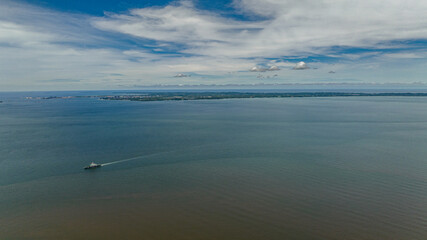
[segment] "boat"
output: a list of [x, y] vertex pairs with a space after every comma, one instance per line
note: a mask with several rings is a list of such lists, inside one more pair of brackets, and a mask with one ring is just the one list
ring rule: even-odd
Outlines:
[[84, 167], [85, 171], [87, 169], [92, 169], [97, 168], [102, 166], [102, 164], [97, 164], [93, 162], [88, 166]]

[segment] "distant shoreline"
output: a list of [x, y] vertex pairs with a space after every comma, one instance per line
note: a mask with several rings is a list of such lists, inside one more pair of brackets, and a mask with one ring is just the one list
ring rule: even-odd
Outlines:
[[419, 97], [427, 97], [427, 92], [418, 93], [410, 92], [402, 92], [404, 93], [397, 92], [383, 93], [339, 92], [303, 92], [281, 93], [232, 92], [149, 92], [147, 93], [141, 93], [117, 95], [99, 96], [59, 96], [37, 97], [27, 97], [27, 99], [60, 99], [83, 98], [98, 98], [102, 100], [115, 100], [138, 101], [172, 101], [195, 100], [241, 99], [250, 98], [295, 98], [318, 97], [363, 97], [370, 96], [374, 97], [385, 96]]

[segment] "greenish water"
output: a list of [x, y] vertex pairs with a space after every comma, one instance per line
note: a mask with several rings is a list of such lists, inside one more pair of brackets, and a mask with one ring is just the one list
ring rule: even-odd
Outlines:
[[[0, 108], [0, 239], [266, 239], [339, 239], [358, 240], [369, 239], [427, 240], [427, 97], [347, 97], [325, 98], [241, 99], [174, 102], [133, 102], [78, 99], [25, 100], [22, 94], [2, 93]], [[91, 162], [108, 163], [135, 157], [139, 158], [103, 166], [99, 169], [88, 171], [81, 169]]]

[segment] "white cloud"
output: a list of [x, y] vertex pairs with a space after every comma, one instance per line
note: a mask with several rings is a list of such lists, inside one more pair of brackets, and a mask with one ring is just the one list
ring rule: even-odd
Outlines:
[[135, 9], [126, 14], [114, 14], [94, 19], [93, 24], [100, 29], [118, 32], [152, 40], [179, 43], [185, 45], [181, 52], [211, 56], [236, 57], [277, 57], [289, 55], [299, 55], [303, 53], [321, 53], [319, 48], [334, 46], [363, 46], [376, 47], [378, 43], [385, 41], [407, 39], [427, 38], [427, 1], [379, 0], [374, 2], [369, 0], [351, 1], [343, 1], [321, 0], [316, 1], [300, 0], [268, 0], [264, 1], [252, 0], [236, 0], [234, 6], [249, 15], [264, 16], [266, 20], [248, 21], [239, 21], [226, 18], [212, 12], [198, 10], [188, 1], [160, 8], [151, 8]]
[[39, 43], [44, 42], [53, 41], [53, 36], [43, 33], [33, 31], [27, 27], [11, 22], [4, 21], [0, 21], [0, 43], [15, 46], [28, 46]]
[[179, 4], [171, 5], [161, 8], [154, 7], [150, 8], [134, 9], [130, 10], [128, 14], [110, 14], [102, 18], [94, 18], [93, 25], [101, 29], [123, 33], [143, 38], [169, 42], [180, 43], [195, 47], [214, 46], [223, 44], [227, 42], [235, 42], [235, 38], [243, 38], [249, 36], [252, 28], [258, 28], [263, 27], [259, 24], [255, 23], [246, 23], [220, 17], [214, 13], [195, 9], [193, 5], [190, 1], [181, 1]]
[[191, 75], [190, 75], [179, 73], [180, 74], [176, 74], [174, 77], [182, 78], [187, 77], [191, 77]]
[[409, 52], [403, 52], [399, 53], [395, 53], [383, 54], [382, 56], [390, 58], [403, 59], [420, 59], [425, 58], [427, 57], [427, 53], [425, 52], [415, 52], [417, 53]]
[[278, 67], [273, 65], [274, 66], [271, 66], [267, 68], [258, 66], [253, 67], [248, 71], [253, 72], [262, 72], [273, 71], [277, 71], [281, 69], [279, 68]]
[[276, 66], [272, 66], [267, 70], [270, 71], [277, 71], [281, 69]]
[[[120, 50], [104, 46], [110, 45], [111, 40], [98, 35], [97, 29], [90, 29], [90, 25], [80, 28], [82, 22], [86, 22], [89, 17], [82, 15], [65, 14], [26, 5], [8, 4], [1, 2], [0, 10], [0, 89], [47, 89], [51, 86], [55, 89], [91, 89], [114, 88], [117, 84], [141, 82], [145, 84], [172, 83], [170, 77], [178, 71], [216, 73], [223, 71], [235, 71], [248, 68], [252, 65], [252, 61], [237, 59], [209, 58], [205, 56], [185, 57], [176, 58], [177, 54], [155, 54], [139, 49], [132, 49]], [[71, 79], [68, 81], [49, 81], [52, 79]], [[94, 47], [84, 47], [88, 44]], [[166, 44], [160, 44], [162, 48]]]
[[296, 70], [304, 70], [309, 69], [309, 68], [305, 62], [301, 61], [302, 62], [299, 62], [291, 69]]
[[[180, 73], [195, 73], [193, 78], [182, 78], [179, 82], [200, 80], [199, 76], [225, 76], [221, 78], [205, 78], [202, 83], [247, 83], [248, 79], [255, 79], [253, 72], [266, 72], [287, 68], [306, 69], [308, 65], [298, 66], [289, 59], [300, 59], [315, 55], [339, 59], [339, 67], [326, 63], [310, 62], [310, 67], [322, 69], [322, 73], [308, 71], [304, 74], [299, 74], [294, 71], [281, 71], [280, 76], [273, 76], [276, 80], [302, 82], [317, 78], [319, 73], [331, 78], [334, 74], [327, 74], [330, 69], [338, 71], [343, 78], [353, 79], [358, 77], [374, 81], [383, 81], [405, 77], [403, 73], [407, 73], [414, 77], [411, 81], [424, 81], [427, 67], [422, 60], [427, 58], [425, 51], [408, 50], [383, 54], [380, 49], [393, 47], [406, 48], [405, 42], [383, 44], [387, 41], [411, 39], [427, 39], [427, 2], [411, 0], [345, 1], [320, 0], [316, 1], [301, 0], [297, 1], [285, 0], [237, 0], [233, 3], [237, 10], [247, 15], [251, 21], [238, 20], [210, 11], [197, 9], [190, 1], [183, 1], [162, 7], [141, 8], [118, 14], [109, 13], [102, 17], [94, 18], [86, 15], [65, 13], [4, 0], [0, 4], [0, 89], [23, 87], [36, 89], [38, 83], [43, 90], [47, 85], [78, 89], [87, 88], [111, 88], [119, 84], [172, 84], [179, 80], [170, 77]], [[369, 47], [377, 50], [365, 53], [342, 53], [331, 51], [330, 46]], [[139, 44], [129, 45], [119, 41], [130, 37]], [[112, 37], [109, 32], [122, 34], [120, 38]], [[48, 81], [52, 79], [67, 79], [67, 81]], [[271, 60], [276, 58], [289, 60]]]

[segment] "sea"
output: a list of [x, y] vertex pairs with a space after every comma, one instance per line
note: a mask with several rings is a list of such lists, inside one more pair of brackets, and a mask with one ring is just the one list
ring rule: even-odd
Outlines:
[[[203, 239], [264, 240], [427, 240], [427, 97], [342, 97], [237, 99], [147, 102], [100, 100], [96, 98], [41, 99], [35, 97], [58, 96], [85, 96], [120, 93], [108, 92], [1, 92], [0, 107], [0, 240], [130, 239], [175, 240]], [[100, 169], [84, 170], [91, 162], [105, 164]]]

